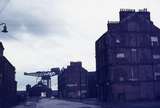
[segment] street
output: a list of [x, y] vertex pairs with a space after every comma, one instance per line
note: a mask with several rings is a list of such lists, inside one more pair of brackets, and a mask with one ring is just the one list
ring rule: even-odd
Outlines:
[[29, 100], [26, 102], [22, 104], [12, 108], [101, 108], [97, 105], [91, 105], [78, 102], [65, 101], [65, 100], [52, 99], [42, 98], [44, 99], [40, 99], [38, 102], [35, 98], [35, 100]]
[[160, 108], [160, 103], [159, 101], [137, 102], [133, 102], [129, 103], [131, 102], [123, 103], [113, 103], [103, 104], [99, 105], [101, 104], [96, 104], [93, 102], [86, 101], [86, 102], [83, 101], [79, 102], [63, 100], [47, 98], [38, 99], [36, 98], [30, 98], [32, 99], [27, 99], [29, 100], [24, 103], [21, 103], [21, 104], [14, 107], [12, 108]]

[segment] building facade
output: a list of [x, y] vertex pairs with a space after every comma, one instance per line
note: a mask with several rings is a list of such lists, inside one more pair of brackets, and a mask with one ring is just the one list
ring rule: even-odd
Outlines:
[[60, 74], [58, 76], [58, 86], [59, 96], [62, 98], [80, 98], [78, 99], [86, 98], [87, 96], [87, 70], [82, 67], [82, 63], [80, 62], [70, 62], [70, 65], [66, 68], [62, 69]]
[[90, 72], [88, 72], [87, 75], [87, 98], [96, 98], [97, 96], [96, 82], [96, 72], [94, 71]]
[[115, 22], [110, 20], [108, 23], [108, 31], [101, 36], [96, 42], [96, 65], [97, 81], [98, 99], [102, 101], [122, 101], [145, 100], [151, 100], [160, 98], [160, 29], [154, 25], [150, 18], [150, 12], [145, 9], [137, 11], [130, 9], [121, 9], [119, 13], [120, 17], [120, 21]]
[[11, 105], [15, 104], [16, 100], [16, 96], [17, 82], [15, 80], [15, 67], [8, 61], [6, 57], [3, 56], [4, 47], [3, 46], [1, 42], [0, 43], [0, 106], [3, 108], [7, 107]]

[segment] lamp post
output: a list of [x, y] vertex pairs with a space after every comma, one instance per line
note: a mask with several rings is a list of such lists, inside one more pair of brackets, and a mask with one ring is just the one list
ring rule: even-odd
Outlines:
[[1, 32], [6, 33], [8, 32], [7, 28], [6, 23], [0, 23], [1, 26], [2, 24], [3, 28]]

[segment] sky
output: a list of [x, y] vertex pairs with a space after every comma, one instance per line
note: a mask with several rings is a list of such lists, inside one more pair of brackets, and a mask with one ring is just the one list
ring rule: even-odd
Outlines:
[[[90, 71], [95, 71], [95, 42], [103, 33], [107, 31], [107, 21], [119, 21], [119, 10], [122, 8], [137, 9], [135, 10], [146, 8], [151, 12], [151, 19], [156, 26], [160, 27], [160, 13], [159, 15], [160, 6], [159, 8], [160, 0], [0, 0], [0, 22], [4, 22], [7, 23], [8, 30], [9, 32], [5, 34], [0, 32], [0, 41], [4, 43], [5, 50], [4, 54], [8, 59], [16, 68], [16, 79], [18, 82], [18, 90], [25, 89], [25, 85], [29, 83], [30, 84], [36, 84], [36, 78], [22, 75], [26, 72], [46, 71], [54, 67], [65, 67], [69, 65], [70, 61], [82, 61], [83, 67]], [[53, 89], [57, 89], [57, 77], [53, 77], [52, 80]]]

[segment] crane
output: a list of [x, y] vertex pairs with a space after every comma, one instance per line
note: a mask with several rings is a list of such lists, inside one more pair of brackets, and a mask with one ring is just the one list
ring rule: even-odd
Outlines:
[[24, 75], [37, 77], [37, 78], [41, 77], [41, 82], [46, 85], [47, 85], [48, 88], [51, 88], [51, 77], [57, 75], [60, 71], [60, 69], [58, 68], [53, 68], [49, 71], [42, 71], [32, 72], [30, 73], [24, 72]]

